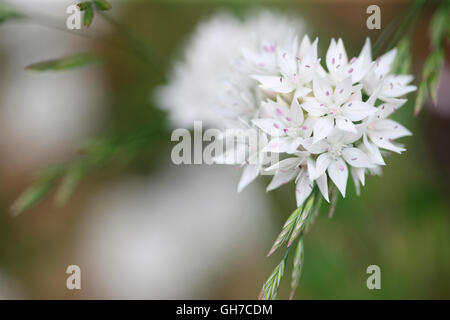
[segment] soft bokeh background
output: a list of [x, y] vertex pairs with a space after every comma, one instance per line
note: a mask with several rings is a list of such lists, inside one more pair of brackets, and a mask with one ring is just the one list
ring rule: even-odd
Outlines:
[[[78, 32], [104, 40], [95, 40], [23, 21], [10, 22], [0, 26], [0, 298], [55, 298], [72, 299], [132, 298], [253, 299], [257, 296], [263, 282], [281, 257], [279, 253], [270, 258], [265, 257], [282, 224], [295, 206], [293, 186], [286, 186], [267, 195], [264, 190], [267, 179], [261, 178], [238, 196], [235, 191], [240, 172], [237, 168], [214, 166], [174, 166], [170, 160], [171, 143], [166, 117], [149, 99], [152, 89], [163, 81], [148, 65], [135, 58], [125, 47], [122, 51], [107, 44], [121, 39], [116, 30], [98, 16], [89, 30]], [[345, 201], [340, 201], [333, 218], [328, 219], [326, 205], [306, 240], [305, 266], [296, 299], [385, 299], [450, 298], [450, 217], [449, 202], [450, 154], [449, 150], [450, 128], [449, 66], [447, 63], [440, 86], [438, 106], [428, 105], [419, 117], [414, 118], [411, 102], [394, 116], [415, 134], [403, 140], [409, 151], [390, 157], [383, 177], [369, 177], [360, 197], [356, 196], [352, 186]], [[98, 135], [125, 134], [151, 126], [159, 128], [150, 149], [127, 166], [109, 166], [90, 175], [84, 180], [69, 203], [63, 207], [54, 207], [51, 196], [33, 209], [13, 219], [9, 214], [9, 206], [30, 182], [36, 169], [72, 159], [80, 142]], [[196, 24], [220, 8], [242, 15], [246, 10], [262, 7], [258, 1], [162, 1], [113, 1], [113, 15], [161, 53], [167, 70]], [[376, 3], [382, 8], [382, 28], [408, 6], [409, 1], [265, 1], [263, 7], [299, 15], [307, 21], [310, 36], [320, 36], [321, 54], [325, 52], [331, 37], [343, 37], [348, 51], [357, 55], [367, 35], [375, 40], [380, 32], [365, 28], [366, 6]], [[112, 60], [108, 64], [67, 72], [34, 73], [23, 69], [31, 63], [84, 51], [108, 52]], [[64, 29], [65, 9], [73, 1], [52, 1], [14, 0], [9, 3], [45, 21], [48, 15], [54, 17], [52, 24]], [[413, 53], [416, 76], [428, 51], [427, 26], [434, 4], [430, 0], [417, 23]], [[67, 291], [65, 269], [72, 264], [80, 265], [82, 272], [82, 290]], [[366, 288], [366, 267], [373, 264], [380, 265], [382, 274], [382, 289], [371, 291]], [[288, 275], [283, 283], [280, 297], [287, 297]]]

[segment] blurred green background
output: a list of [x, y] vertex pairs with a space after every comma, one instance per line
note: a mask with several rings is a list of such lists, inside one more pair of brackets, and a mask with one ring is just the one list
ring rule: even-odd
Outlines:
[[[150, 100], [152, 88], [165, 82], [151, 67], [130, 53], [117, 30], [107, 27], [99, 16], [84, 34], [95, 33], [98, 38], [123, 43], [125, 50], [118, 50], [101, 41], [95, 41], [45, 28], [27, 40], [35, 43], [76, 40], [77, 45], [67, 45], [34, 58], [30, 49], [17, 46], [12, 49], [3, 39], [26, 35], [29, 29], [20, 29], [22, 22], [1, 25], [0, 68], [7, 66], [16, 53], [27, 51], [29, 63], [87, 49], [108, 54], [112, 59], [104, 65], [68, 72], [63, 80], [67, 82], [90, 78], [94, 72], [101, 86], [96, 94], [100, 95], [101, 118], [91, 131], [68, 142], [62, 141], [63, 149], [21, 165], [10, 154], [29, 147], [13, 135], [5, 135], [1, 144], [5, 158], [0, 170], [2, 184], [0, 198], [0, 270], [13, 286], [3, 286], [3, 296], [15, 298], [108, 298], [106, 291], [68, 291], [65, 287], [65, 266], [77, 262], [79, 239], [85, 237], [83, 224], [89, 212], [85, 207], [99, 191], [125, 177], [140, 177], [157, 183], [165, 176], [160, 174], [169, 164], [171, 147], [169, 126], [166, 115]], [[382, 177], [368, 177], [359, 198], [351, 185], [346, 200], [341, 199], [332, 219], [327, 218], [329, 207], [325, 206], [305, 242], [305, 262], [301, 283], [295, 298], [302, 299], [450, 299], [450, 232], [449, 187], [450, 159], [449, 146], [450, 102], [448, 98], [449, 76], [442, 79], [439, 93], [442, 97], [437, 106], [428, 105], [419, 117], [413, 117], [413, 94], [409, 95], [410, 101], [393, 116], [415, 134], [403, 140], [408, 150], [403, 154], [389, 157]], [[381, 31], [365, 29], [366, 9], [370, 1], [112, 1], [114, 15], [135, 35], [157, 50], [164, 61], [161, 66], [165, 71], [182, 51], [183, 45], [198, 22], [219, 10], [229, 10], [240, 16], [251, 9], [266, 8], [297, 15], [306, 20], [309, 36], [319, 36], [320, 53], [324, 56], [331, 37], [343, 37], [349, 54], [357, 55], [367, 35], [375, 42]], [[252, 245], [236, 244], [223, 250], [236, 252], [227, 258], [214, 276], [206, 277], [206, 281], [214, 284], [206, 291], [188, 287], [184, 296], [166, 294], [163, 298], [255, 299], [262, 284], [281, 257], [280, 251], [269, 258], [265, 256], [283, 223], [295, 207], [294, 186], [288, 185], [266, 195], [264, 188], [269, 179], [264, 177], [252, 189], [270, 200], [268, 207], [270, 228], [260, 229], [257, 220], [248, 231], [247, 239]], [[150, 127], [154, 129], [135, 157], [123, 165], [106, 165], [85, 178], [68, 204], [63, 207], [54, 207], [50, 197], [29, 211], [14, 219], [8, 213], [10, 205], [30, 182], [33, 172], [38, 168], [73, 159], [77, 146], [84, 140], [98, 136], [118, 136], [144, 132]], [[424, 58], [428, 52], [427, 25], [436, 4], [429, 2], [416, 22], [413, 51], [414, 71], [417, 80]], [[377, 1], [382, 13], [382, 28], [409, 6], [409, 1]], [[381, 290], [368, 290], [366, 286], [366, 268], [373, 263], [381, 268]], [[65, 18], [63, 10], [51, 11], [56, 4], [50, 1], [34, 6], [30, 1], [19, 1], [19, 7], [30, 9], [31, 13], [48, 10], [61, 19]], [[289, 271], [283, 282], [280, 297], [288, 297]], [[0, 79], [2, 91], [11, 78], [4, 74]], [[25, 65], [17, 65], [15, 73], [26, 74]], [[152, 298], [161, 296], [150, 292], [137, 297]], [[13, 87], [14, 95], [21, 96], [25, 92]], [[40, 75], [34, 73], [32, 82], [40, 82]], [[215, 169], [205, 168], [213, 180]], [[183, 275], [184, 267], [182, 263], [175, 271]], [[111, 297], [129, 298], [125, 292]], [[186, 206], [203, 199], [194, 197]], [[250, 197], [245, 191], [235, 198]], [[100, 223], [98, 233], [109, 225]], [[52, 34], [43, 40], [39, 37], [46, 33]], [[150, 202], [148, 215], [154, 213]], [[184, 260], [186, 265], [198, 262]], [[259, 201], [259, 196], [247, 201]], [[45, 137], [40, 143], [47, 144]], [[169, 165], [169, 170], [178, 170]], [[170, 229], [161, 232], [171, 233]]]

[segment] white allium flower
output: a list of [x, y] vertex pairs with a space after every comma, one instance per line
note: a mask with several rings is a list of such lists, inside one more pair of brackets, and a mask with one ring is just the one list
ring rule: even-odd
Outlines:
[[[357, 194], [365, 183], [365, 174], [380, 175], [385, 162], [383, 158], [387, 151], [400, 153], [406, 149], [393, 140], [412, 134], [409, 130], [389, 118], [393, 112], [406, 103], [405, 95], [417, 88], [409, 84], [413, 76], [392, 74], [391, 67], [397, 53], [395, 49], [372, 62], [370, 39], [367, 39], [358, 57], [348, 58], [342, 39], [332, 39], [324, 60], [320, 58], [318, 51], [318, 39], [311, 41], [309, 37], [301, 35], [302, 25], [278, 15], [265, 12], [248, 17], [243, 23], [228, 15], [218, 15], [199, 27], [187, 49], [184, 61], [176, 66], [171, 82], [159, 92], [160, 102], [178, 122], [191, 126], [192, 120], [204, 120], [209, 124], [229, 128], [242, 128], [243, 124], [255, 130], [260, 138], [257, 144], [237, 143], [214, 160], [218, 163], [239, 164], [244, 170], [238, 189], [240, 191], [263, 172], [274, 175], [266, 190], [272, 190], [292, 181], [296, 183], [296, 198], [298, 206], [302, 205], [317, 185], [318, 190], [329, 202], [329, 184], [334, 185], [345, 197], [349, 171], [355, 183]], [[278, 154], [281, 159], [276, 163], [266, 164], [272, 154]]]

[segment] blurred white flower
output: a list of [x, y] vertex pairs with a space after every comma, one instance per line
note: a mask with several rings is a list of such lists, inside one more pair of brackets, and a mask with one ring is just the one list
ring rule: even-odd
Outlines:
[[[272, 71], [276, 70], [274, 59], [276, 44], [288, 42], [294, 33], [302, 33], [302, 22], [264, 11], [248, 16], [242, 21], [227, 13], [219, 13], [199, 25], [194, 32], [185, 49], [183, 58], [176, 63], [170, 75], [169, 83], [156, 91], [156, 99], [159, 106], [169, 111], [172, 121], [175, 126], [191, 127], [194, 120], [202, 120], [205, 125], [223, 127], [224, 119], [238, 117], [251, 118], [258, 107], [258, 93], [252, 85], [255, 81], [248, 77], [246, 73], [253, 68], [261, 65], [260, 59], [265, 60], [264, 71], [269, 65], [268, 60], [272, 60], [271, 67]], [[259, 52], [262, 47], [262, 55], [258, 58], [259, 54], [255, 53], [254, 59], [245, 59], [244, 52]]]

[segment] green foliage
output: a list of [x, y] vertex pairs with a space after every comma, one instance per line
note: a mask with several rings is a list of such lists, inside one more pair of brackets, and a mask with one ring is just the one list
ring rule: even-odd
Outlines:
[[321, 203], [321, 197], [316, 197], [317, 189], [306, 201], [306, 203], [295, 210], [294, 211], [287, 220], [268, 255], [270, 255], [284, 243], [288, 241], [287, 249], [283, 259], [279, 265], [274, 270], [264, 285], [260, 295], [260, 299], [276, 299], [279, 286], [289, 254], [291, 244], [299, 237], [298, 243], [294, 257], [291, 284], [291, 291], [290, 298], [292, 298], [299, 283], [301, 275], [301, 271], [303, 264], [303, 240], [305, 235], [308, 231], [318, 214]]
[[93, 0], [95, 7], [99, 10], [106, 11], [111, 9], [111, 5], [108, 1], [104, 0]]
[[153, 127], [140, 130], [133, 134], [121, 136], [100, 138], [87, 142], [80, 147], [78, 157], [67, 163], [54, 166], [43, 170], [38, 173], [33, 184], [20, 195], [11, 208], [11, 213], [17, 215], [31, 208], [44, 198], [48, 193], [54, 189], [59, 181], [61, 181], [55, 197], [55, 203], [59, 205], [65, 204], [70, 198], [74, 191], [81, 181], [87, 174], [109, 165], [115, 164], [120, 166], [127, 165], [139, 155], [146, 151], [151, 150], [154, 145], [154, 141], [161, 133], [161, 129]]
[[407, 37], [403, 37], [400, 41], [397, 47], [397, 52], [395, 60], [392, 67], [393, 72], [397, 73], [398, 74], [410, 74], [411, 66], [412, 62], [411, 55], [411, 46], [410, 39]]
[[26, 69], [34, 71], [60, 71], [74, 69], [83, 67], [101, 62], [100, 56], [90, 53], [81, 53], [57, 59], [54, 59], [46, 61], [33, 64], [26, 67]]
[[10, 210], [10, 213], [15, 216], [31, 208], [38, 202], [44, 198], [52, 189], [57, 179], [59, 178], [63, 171], [63, 168], [60, 166], [54, 166], [49, 168], [42, 170], [36, 175], [34, 183], [25, 190], [19, 198], [15, 201]]
[[23, 16], [22, 14], [10, 7], [4, 4], [0, 4], [0, 23], [6, 22], [6, 21], [14, 19], [22, 18]]
[[301, 206], [295, 210], [294, 211], [289, 217], [283, 226], [282, 230], [281, 231], [268, 254], [269, 257], [272, 253], [273, 253], [284, 243], [289, 239], [293, 230], [297, 223], [298, 218], [301, 214], [303, 206]]
[[431, 54], [427, 57], [423, 66], [421, 83], [420, 83], [416, 98], [414, 111], [416, 115], [420, 112], [428, 96], [430, 97], [433, 103], [437, 104], [437, 93], [439, 85], [439, 81], [444, 63], [444, 44], [450, 35], [450, 30], [448, 22], [450, 18], [450, 2], [446, 1], [443, 1], [440, 7], [435, 12], [431, 21], [429, 30], [432, 50]]
[[430, 24], [430, 33], [431, 43], [434, 48], [439, 48], [444, 40], [449, 36], [448, 30], [449, 26], [448, 22], [450, 18], [450, 5], [448, 1], [443, 1], [443, 3], [439, 9], [435, 13]]
[[92, 6], [93, 5], [90, 5], [86, 7], [84, 11], [83, 22], [84, 26], [89, 27], [91, 24], [93, 20], [94, 16], [94, 10]]
[[311, 196], [306, 203], [303, 210], [302, 209], [302, 213], [298, 215], [295, 223], [295, 227], [293, 229], [288, 242], [288, 246], [290, 246], [295, 239], [296, 239], [298, 235], [302, 234], [306, 228], [310, 219], [314, 201], [315, 196]]
[[303, 267], [304, 257], [304, 246], [303, 235], [299, 240], [296, 249], [293, 262], [293, 268], [291, 278], [291, 287], [290, 300], [292, 300], [294, 296], [296, 290], [299, 284], [301, 276], [301, 272]]
[[106, 11], [111, 9], [111, 5], [108, 1], [104, 0], [93, 0], [91, 1], [85, 1], [77, 4], [80, 10], [84, 12], [83, 19], [83, 25], [88, 28], [91, 24], [95, 15], [95, 10]]
[[80, 10], [81, 11], [85, 11], [87, 8], [92, 7], [92, 2], [90, 1], [87, 1], [79, 3], [77, 5]]
[[275, 300], [277, 297], [277, 295], [281, 280], [284, 274], [285, 267], [286, 263], [286, 259], [283, 259], [275, 268], [264, 285], [259, 298], [261, 300]]

